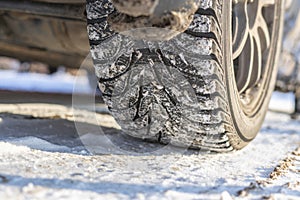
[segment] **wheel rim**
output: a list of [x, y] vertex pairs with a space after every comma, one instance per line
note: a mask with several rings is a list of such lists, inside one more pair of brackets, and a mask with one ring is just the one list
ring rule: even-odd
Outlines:
[[275, 35], [273, 28], [277, 16], [276, 9], [277, 4], [275, 0], [233, 0], [233, 9], [232, 32], [233, 51], [232, 53], [233, 57], [234, 69], [237, 90], [240, 96], [240, 102], [243, 112], [248, 116], [253, 116], [259, 109], [264, 99], [264, 95], [270, 72], [273, 68], [268, 61], [270, 58], [271, 51], [270, 50], [272, 41]]

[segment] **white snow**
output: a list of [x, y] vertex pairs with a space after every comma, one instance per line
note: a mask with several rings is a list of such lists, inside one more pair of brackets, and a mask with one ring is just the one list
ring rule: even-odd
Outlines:
[[[0, 142], [0, 199], [41, 199], [45, 200], [54, 199], [132, 199], [220, 199], [228, 200], [236, 199], [238, 191], [249, 186], [251, 182], [265, 180], [282, 159], [286, 158], [299, 144], [300, 138], [299, 129], [300, 121], [291, 121], [289, 115], [269, 112], [261, 132], [253, 142], [243, 150], [226, 154], [211, 154], [203, 152], [198, 153], [185, 151], [165, 152], [161, 154], [125, 154], [110, 150], [112, 144], [104, 135], [97, 136], [90, 133], [82, 136], [82, 140], [87, 139], [94, 142], [90, 145], [104, 145], [97, 149], [97, 156], [81, 155], [64, 146], [55, 145], [45, 140], [31, 136], [22, 137], [20, 133], [17, 138], [8, 138]], [[250, 192], [248, 199], [260, 199], [264, 196], [274, 195], [279, 198], [297, 199], [299, 192], [299, 188], [290, 188], [283, 186], [287, 183], [295, 184], [300, 176], [293, 174], [286, 174], [277, 181], [263, 188]], [[59, 105], [57, 109], [52, 106], [53, 111], [60, 113], [60, 109], [65, 110]], [[294, 169], [300, 169], [300, 163], [295, 163]]]
[[[87, 76], [73, 76], [65, 72], [59, 71], [51, 75], [34, 73], [21, 73], [17, 71], [11, 70], [0, 70], [0, 89], [4, 90], [23, 91], [39, 92], [58, 93], [65, 93], [72, 94], [73, 90], [78, 93], [86, 94], [90, 94], [92, 93]], [[76, 90], [74, 90], [74, 85], [76, 85]]]
[[53, 144], [46, 141], [42, 139], [34, 137], [25, 137], [21, 138], [11, 138], [4, 141], [17, 146], [24, 146], [33, 149], [41, 150], [45, 151], [56, 152], [69, 152], [72, 150], [68, 147], [62, 146]]
[[8, 153], [12, 154], [15, 153], [22, 153], [20, 152], [24, 153], [30, 151], [30, 148], [25, 145], [17, 146], [13, 144], [12, 144], [9, 142], [2, 142], [1, 140], [0, 144], [1, 148], [0, 149], [0, 155], [4, 155]]
[[290, 113], [292, 113], [294, 112], [295, 104], [295, 96], [292, 92], [288, 93], [283, 93], [276, 91], [274, 91], [269, 105], [269, 109], [275, 111]]

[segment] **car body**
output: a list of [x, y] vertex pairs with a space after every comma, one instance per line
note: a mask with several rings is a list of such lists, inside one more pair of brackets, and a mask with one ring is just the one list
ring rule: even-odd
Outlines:
[[22, 61], [38, 61], [46, 63], [52, 66], [58, 66], [62, 65], [73, 68], [78, 68], [89, 52], [89, 47], [88, 38], [86, 30], [85, 0], [55, 0], [13, 1], [5, 0], [0, 2], [0, 55], [18, 58]]

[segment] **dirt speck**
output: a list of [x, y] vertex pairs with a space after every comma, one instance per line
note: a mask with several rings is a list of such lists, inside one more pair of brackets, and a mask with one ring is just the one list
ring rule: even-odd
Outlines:
[[247, 197], [249, 195], [250, 191], [252, 191], [256, 189], [260, 188], [260, 183], [258, 182], [251, 182], [249, 186], [237, 192], [237, 195], [240, 197]]
[[272, 195], [268, 196], [263, 196], [262, 199], [265, 200], [275, 200], [274, 196]]
[[296, 156], [300, 156], [300, 148], [296, 149], [296, 150], [292, 152], [292, 155]]
[[2, 175], [0, 175], [0, 183], [6, 183], [10, 181], [7, 179], [8, 178]]

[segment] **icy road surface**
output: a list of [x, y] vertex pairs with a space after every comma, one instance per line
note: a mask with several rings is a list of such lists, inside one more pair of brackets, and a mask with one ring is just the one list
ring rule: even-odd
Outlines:
[[[130, 140], [121, 134], [113, 122], [110, 116], [103, 114], [97, 114], [96, 116], [106, 134], [106, 138], [130, 153], [120, 154], [102, 146], [97, 149], [97, 155], [91, 155], [78, 137], [73, 120], [73, 112], [71, 108], [59, 105], [41, 104], [0, 104], [0, 200], [37, 199], [48, 200], [71, 199], [169, 199], [292, 199], [300, 199], [300, 135], [300, 121], [290, 119], [290, 115], [270, 112], [258, 137], [248, 146], [244, 150], [227, 154], [216, 154], [204, 152], [186, 151], [181, 150], [162, 153], [144, 153], [134, 154], [135, 151], [149, 151], [161, 147], [160, 145], [144, 143], [138, 140]], [[95, 133], [99, 130], [89, 116], [89, 111], [75, 112], [76, 117], [85, 133], [81, 138], [94, 140], [97, 144]]]

